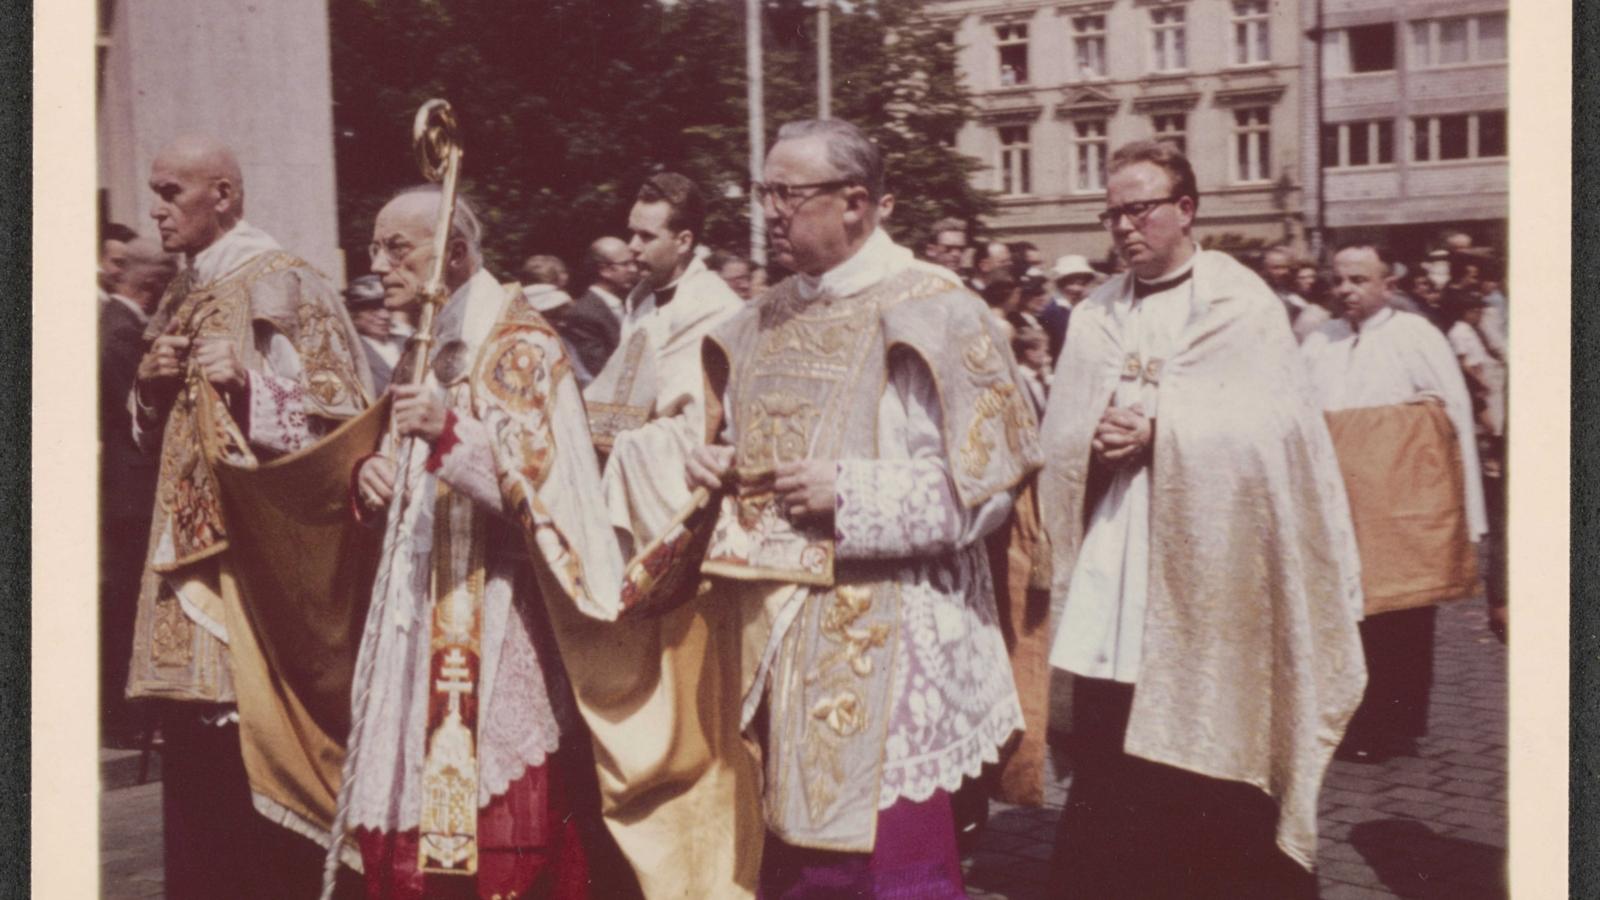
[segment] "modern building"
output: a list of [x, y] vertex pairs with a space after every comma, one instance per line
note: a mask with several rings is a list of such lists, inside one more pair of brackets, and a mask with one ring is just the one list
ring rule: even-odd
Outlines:
[[1302, 58], [1313, 45], [1303, 33], [1301, 0], [931, 0], [927, 11], [952, 31], [964, 76], [980, 112], [958, 135], [957, 148], [990, 164], [975, 177], [1000, 195], [1000, 213], [987, 224], [1000, 240], [1033, 240], [1048, 258], [1068, 252], [1103, 258], [1111, 242], [1095, 216], [1103, 208], [1107, 157], [1117, 146], [1136, 139], [1161, 138], [1178, 144], [1194, 163], [1202, 198], [1197, 237], [1211, 245], [1241, 250], [1304, 241], [1303, 180], [1308, 167], [1301, 151], [1308, 100]]
[[152, 196], [145, 184], [154, 155], [171, 139], [184, 133], [205, 132], [228, 142], [239, 157], [245, 182], [246, 218], [337, 281], [345, 272], [337, 238], [328, 0], [278, 0], [246, 4], [217, 3], [206, 0], [101, 0], [97, 58], [99, 193], [101, 216], [154, 236], [154, 227], [148, 217]]
[[[1313, 99], [1308, 134], [1318, 138], [1303, 154], [1307, 225], [1325, 227], [1327, 246], [1353, 237], [1382, 239], [1401, 259], [1415, 259], [1436, 246], [1445, 230], [1462, 229], [1479, 245], [1504, 250], [1509, 199], [1507, 152], [1507, 0], [1322, 0], [1310, 4], [1308, 27], [1315, 35], [1320, 14], [1321, 100]], [[1302, 79], [1314, 84], [1317, 62], [1315, 52], [1306, 56]]]

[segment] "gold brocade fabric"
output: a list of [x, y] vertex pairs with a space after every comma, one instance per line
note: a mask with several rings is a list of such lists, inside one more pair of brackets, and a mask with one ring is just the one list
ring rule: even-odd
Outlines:
[[[723, 497], [701, 572], [722, 578], [763, 583], [756, 589], [724, 582], [711, 593], [742, 605], [745, 694], [756, 677], [749, 656], [781, 639], [770, 671], [763, 811], [772, 832], [790, 845], [864, 853], [873, 848], [887, 737], [899, 657], [900, 589], [894, 564], [853, 563], [845, 574], [835, 573], [833, 534], [794, 525], [779, 507], [769, 481], [777, 464], [808, 459], [872, 459], [878, 456], [878, 411], [888, 379], [890, 352], [909, 352], [921, 358], [936, 384], [958, 501], [972, 507], [1013, 486], [1040, 463], [1035, 421], [1011, 358], [985, 309], [957, 285], [926, 270], [911, 267], [851, 296], [802, 299], [796, 279], [779, 286], [717, 330], [706, 345], [711, 435], [720, 433], [723, 396], [731, 406], [738, 491]], [[793, 593], [785, 585], [809, 586], [786, 632], [772, 635]]]
[[[1213, 777], [1251, 783], [1279, 802], [1277, 843], [1291, 857], [1309, 869], [1315, 861], [1317, 797], [1323, 773], [1364, 690], [1365, 668], [1356, 624], [1360, 576], [1347, 500], [1325, 423], [1277, 298], [1260, 279], [1225, 254], [1202, 250], [1194, 265], [1195, 305], [1161, 376], [1151, 469], [1149, 590], [1142, 658], [1125, 741], [1128, 753]], [[1042, 430], [1048, 461], [1040, 480], [1040, 503], [1052, 552], [1053, 592], [1067, 591], [1084, 535], [1092, 435], [1120, 376], [1125, 353], [1112, 314], [1112, 300], [1132, 290], [1130, 275], [1107, 283], [1075, 310]]]
[[[228, 614], [222, 597], [217, 557], [229, 548], [219, 485], [203, 448], [239, 467], [255, 466], [257, 458], [220, 397], [191, 372], [163, 424], [156, 503], [151, 530], [148, 571], [139, 597], [127, 695], [131, 696], [215, 702], [232, 701], [225, 620]], [[173, 280], [147, 330], [148, 339], [163, 333], [232, 340], [247, 368], [262, 368], [254, 336], [258, 325], [285, 335], [299, 353], [308, 413], [327, 421], [352, 417], [366, 405], [367, 370], [364, 356], [352, 350], [358, 340], [337, 291], [307, 265], [291, 254], [275, 251], [258, 254], [234, 271], [208, 284], [196, 284], [191, 269]]]
[[1433, 403], [1417, 403], [1336, 411], [1325, 414], [1343, 473], [1360, 554], [1365, 613], [1371, 615], [1471, 596], [1478, 586], [1477, 557], [1469, 537], [1463, 485], [1464, 473], [1455, 431], [1443, 407]]
[[[375, 447], [382, 414], [352, 422], [300, 453], [262, 462], [216, 390], [191, 370], [164, 422], [156, 507], [136, 620], [128, 688], [131, 697], [238, 704], [242, 755], [257, 811], [293, 831], [322, 840], [331, 821], [340, 771], [356, 634], [368, 595], [374, 547], [347, 516], [349, 466]], [[336, 291], [298, 258], [277, 251], [258, 254], [229, 274], [200, 286], [188, 269], [171, 284], [147, 333], [229, 339], [252, 371], [264, 366], [255, 341], [262, 328], [286, 336], [299, 358], [307, 412], [327, 423], [352, 417], [366, 405], [365, 358], [352, 351], [357, 337]]]

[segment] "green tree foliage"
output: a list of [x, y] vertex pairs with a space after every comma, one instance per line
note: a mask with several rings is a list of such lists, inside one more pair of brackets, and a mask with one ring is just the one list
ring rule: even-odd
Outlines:
[[[636, 186], [652, 171], [675, 170], [694, 178], [706, 191], [710, 209], [704, 239], [710, 246], [745, 251], [748, 240], [748, 161], [744, 13], [741, 0], [538, 0], [330, 0], [341, 239], [352, 273], [364, 271], [373, 215], [391, 192], [419, 180], [409, 143], [414, 110], [429, 97], [446, 97], [458, 112], [465, 147], [463, 187], [486, 218], [486, 256], [496, 274], [509, 275], [532, 252], [554, 253], [577, 265], [589, 241], [603, 234], [621, 235]], [[952, 149], [955, 134], [972, 110], [958, 80], [950, 37], [920, 16], [916, 0], [874, 0], [833, 12], [834, 114], [866, 127], [885, 150], [896, 207], [888, 226], [896, 236], [915, 243], [936, 218], [952, 215], [974, 223], [993, 210], [990, 198], [970, 186], [969, 175], [979, 164]], [[815, 12], [797, 0], [767, 0], [765, 12], [765, 98], [769, 145], [780, 123], [816, 114]]]

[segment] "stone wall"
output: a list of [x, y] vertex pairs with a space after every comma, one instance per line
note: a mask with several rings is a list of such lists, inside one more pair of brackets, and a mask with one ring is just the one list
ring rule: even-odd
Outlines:
[[239, 156], [245, 180], [246, 218], [341, 283], [345, 271], [338, 245], [327, 0], [263, 0], [221, 3], [202, 0], [117, 0], [107, 24], [105, 68], [99, 115], [99, 175], [110, 218], [152, 235], [154, 228], [148, 217], [152, 197], [146, 185], [151, 159], [168, 140], [187, 131], [213, 134], [231, 144]]

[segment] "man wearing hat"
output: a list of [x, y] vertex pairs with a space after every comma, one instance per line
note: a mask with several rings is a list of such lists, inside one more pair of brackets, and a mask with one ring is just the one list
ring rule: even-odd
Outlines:
[[352, 279], [344, 292], [346, 306], [358, 334], [373, 376], [374, 396], [381, 395], [388, 386], [394, 366], [398, 364], [401, 348], [391, 333], [392, 313], [384, 306], [384, 289], [378, 276], [371, 274]]

